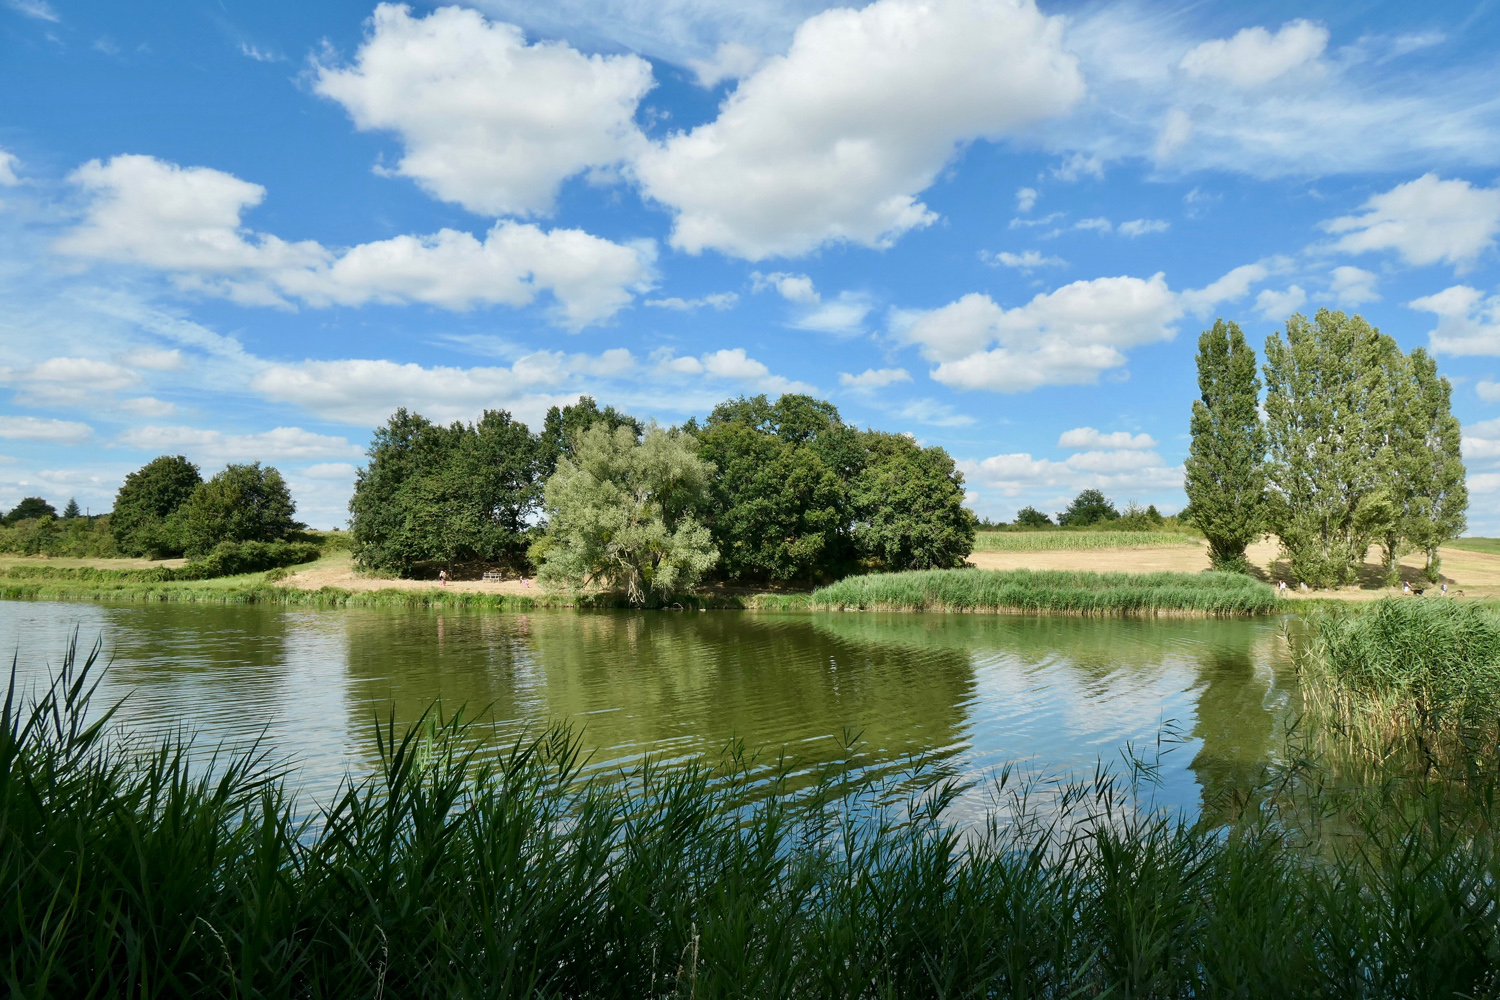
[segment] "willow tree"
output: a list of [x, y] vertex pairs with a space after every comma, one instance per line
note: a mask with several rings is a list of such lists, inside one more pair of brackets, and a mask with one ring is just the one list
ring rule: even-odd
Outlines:
[[1264, 530], [1266, 513], [1266, 436], [1258, 411], [1260, 387], [1255, 356], [1238, 325], [1220, 319], [1200, 336], [1197, 363], [1200, 398], [1192, 404], [1190, 453], [1186, 461], [1185, 489], [1190, 501], [1193, 522], [1204, 534], [1208, 544], [1214, 569], [1244, 571], [1248, 566], [1244, 550]]
[[1279, 537], [1294, 576], [1318, 587], [1352, 582], [1370, 544], [1395, 514], [1390, 486], [1393, 462], [1389, 431], [1395, 412], [1389, 370], [1394, 342], [1359, 317], [1321, 308], [1311, 322], [1298, 313], [1287, 320], [1285, 340], [1279, 333], [1267, 338], [1265, 367], [1268, 462], [1268, 521]]

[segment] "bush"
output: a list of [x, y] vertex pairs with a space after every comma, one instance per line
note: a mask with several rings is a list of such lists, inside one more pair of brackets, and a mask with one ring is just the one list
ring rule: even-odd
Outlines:
[[175, 570], [166, 570], [171, 576], [163, 579], [196, 580], [245, 574], [311, 562], [320, 557], [322, 550], [317, 543], [280, 541], [268, 542], [222, 542], [205, 556]]
[[84, 558], [109, 558], [121, 555], [111, 531], [109, 514], [90, 518], [82, 517], [58, 520], [47, 517], [20, 521], [10, 526], [0, 526], [0, 552], [15, 555]]
[[1033, 507], [1028, 505], [1017, 512], [1014, 522], [1016, 526], [1024, 528], [1037, 528], [1053, 525], [1053, 521], [1049, 516]]

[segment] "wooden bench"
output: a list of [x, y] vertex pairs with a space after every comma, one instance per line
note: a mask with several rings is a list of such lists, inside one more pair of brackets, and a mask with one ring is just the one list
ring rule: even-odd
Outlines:
[[503, 574], [499, 571], [493, 570], [483, 572], [482, 579], [487, 582], [493, 581], [497, 582], [503, 580]]

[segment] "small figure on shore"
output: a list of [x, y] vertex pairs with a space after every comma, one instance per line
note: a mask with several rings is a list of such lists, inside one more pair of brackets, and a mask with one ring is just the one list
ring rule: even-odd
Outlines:
[[1287, 591], [1288, 587], [1284, 579], [1278, 581], [1278, 592], [1283, 593]]
[[522, 576], [521, 581], [523, 588], [530, 589], [530, 585], [529, 578]]
[[1304, 580], [1299, 583], [1299, 591], [1303, 592], [1307, 592], [1309, 590], [1308, 586]]
[[439, 576], [440, 585], [445, 587], [448, 579], [448, 575], [446, 569], [440, 569]]
[[1412, 589], [1408, 581], [1403, 581], [1402, 588], [1402, 593], [1408, 595], [1412, 593]]
[[1446, 582], [1443, 582], [1441, 585], [1440, 591], [1442, 595], [1446, 596], [1448, 592], [1448, 586]]

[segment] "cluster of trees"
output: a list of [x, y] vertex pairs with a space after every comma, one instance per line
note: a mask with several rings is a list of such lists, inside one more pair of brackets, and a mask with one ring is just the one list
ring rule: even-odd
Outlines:
[[127, 476], [116, 497], [109, 527], [121, 554], [162, 558], [184, 555], [202, 560], [220, 546], [281, 541], [305, 526], [294, 520], [295, 506], [286, 483], [278, 470], [258, 463], [230, 464], [205, 482], [197, 466], [180, 456], [161, 456]]
[[1246, 545], [1266, 531], [1278, 536], [1294, 577], [1317, 587], [1352, 583], [1370, 545], [1379, 542], [1386, 581], [1397, 582], [1399, 558], [1413, 551], [1424, 552], [1428, 579], [1438, 578], [1438, 546], [1463, 532], [1468, 500], [1459, 422], [1451, 414], [1451, 386], [1420, 347], [1409, 354], [1359, 316], [1321, 309], [1311, 321], [1297, 314], [1265, 343], [1263, 410], [1255, 355], [1236, 324], [1220, 320], [1201, 335], [1197, 360], [1201, 398], [1193, 403], [1186, 482], [1191, 520], [1207, 537], [1215, 567], [1244, 569]]
[[862, 430], [844, 424], [833, 404], [802, 395], [784, 395], [774, 402], [763, 396], [726, 401], [705, 419], [669, 429], [651, 426], [584, 396], [576, 405], [550, 410], [538, 435], [502, 411], [488, 411], [474, 424], [437, 425], [401, 409], [376, 433], [350, 503], [353, 548], [364, 566], [408, 572], [421, 562], [465, 562], [538, 567], [545, 579], [619, 586], [641, 601], [684, 589], [706, 576], [763, 582], [832, 578], [856, 566], [896, 569], [960, 566], [972, 547], [975, 520], [963, 504], [963, 478], [942, 448], [923, 448], [904, 435]]
[[118, 554], [108, 528], [108, 515], [85, 516], [74, 498], [70, 498], [60, 516], [54, 506], [41, 497], [26, 497], [0, 519], [0, 551], [8, 554], [83, 557], [106, 557]]
[[1066, 510], [1057, 513], [1056, 521], [1033, 506], [1022, 507], [1017, 513], [1013, 522], [1017, 528], [1039, 529], [1054, 525], [1079, 528], [1108, 524], [1112, 529], [1140, 531], [1147, 531], [1163, 527], [1167, 522], [1153, 504], [1143, 508], [1131, 501], [1122, 513], [1099, 489], [1084, 489], [1072, 500]]

